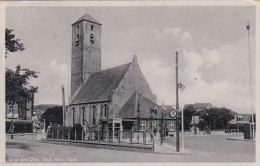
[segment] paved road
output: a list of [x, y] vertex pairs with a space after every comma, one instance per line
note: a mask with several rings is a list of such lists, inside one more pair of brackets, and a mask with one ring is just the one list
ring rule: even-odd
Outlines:
[[[255, 162], [255, 142], [251, 141], [238, 141], [226, 140], [227, 136], [187, 136], [185, 139], [185, 147], [192, 153], [184, 155], [176, 155], [133, 152], [109, 150], [105, 149], [98, 149], [90, 148], [59, 145], [36, 142], [21, 140], [11, 140], [7, 138], [6, 149], [6, 155], [7, 162]], [[175, 144], [174, 138], [169, 138], [166, 142]]]

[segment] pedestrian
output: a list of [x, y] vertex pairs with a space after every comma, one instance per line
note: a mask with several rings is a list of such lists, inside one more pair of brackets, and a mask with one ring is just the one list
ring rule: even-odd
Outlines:
[[157, 128], [154, 128], [154, 136], [156, 136], [157, 130]]

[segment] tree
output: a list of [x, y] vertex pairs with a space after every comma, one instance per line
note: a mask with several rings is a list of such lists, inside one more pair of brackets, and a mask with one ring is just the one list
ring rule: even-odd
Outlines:
[[20, 39], [15, 39], [15, 35], [12, 33], [14, 30], [6, 28], [5, 31], [5, 56], [7, 59], [7, 52], [13, 52], [22, 51], [26, 48], [24, 48], [24, 44], [22, 43], [20, 43]]
[[[6, 68], [6, 72], [5, 76], [6, 80], [6, 103], [12, 105], [16, 104], [29, 100], [32, 93], [36, 93], [38, 88], [39, 87], [30, 86], [29, 83], [30, 78], [37, 78], [36, 72], [25, 68], [24, 69], [19, 65], [17, 65], [15, 71]], [[15, 35], [13, 34], [13, 30], [11, 29], [6, 28], [5, 31], [5, 57], [7, 57], [7, 53], [9, 52], [13, 52], [22, 51], [25, 49], [23, 43], [20, 43], [20, 39], [15, 39]]]
[[199, 124], [200, 128], [204, 128], [207, 126], [211, 128], [212, 129], [227, 129], [229, 126], [229, 121], [233, 119], [234, 118], [234, 114], [231, 110], [224, 107], [220, 108], [213, 108], [206, 110], [202, 111], [200, 115], [200, 117], [203, 121]]
[[45, 111], [41, 116], [42, 121], [44, 118], [45, 120], [46, 126], [49, 126], [51, 122], [54, 125], [62, 125], [63, 123], [63, 108], [60, 106], [55, 106], [57, 107], [50, 108]]
[[6, 83], [6, 87], [5, 91], [6, 95], [6, 103], [12, 105], [16, 103], [18, 103], [16, 104], [29, 100], [27, 99], [31, 100], [30, 99], [31, 94], [36, 93], [38, 89], [38, 87], [30, 86], [30, 85], [29, 81], [31, 77], [36, 78], [37, 78], [36, 72], [28, 69], [22, 69], [20, 65], [18, 65], [17, 67], [16, 65], [16, 70], [14, 71], [10, 69], [6, 69], [5, 79]]
[[196, 111], [192, 105], [185, 107], [183, 111], [185, 112], [183, 112], [184, 116], [184, 130], [190, 130], [191, 125], [192, 117], [193, 116], [197, 114]]

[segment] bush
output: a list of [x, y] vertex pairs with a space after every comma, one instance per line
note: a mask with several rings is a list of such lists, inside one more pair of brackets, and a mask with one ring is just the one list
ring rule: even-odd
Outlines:
[[[76, 125], [72, 127], [58, 126], [54, 126], [49, 130], [47, 134], [47, 138], [52, 139], [52, 138], [55, 139], [64, 139], [75, 140], [75, 130], [76, 132], [76, 140], [82, 140], [82, 135], [83, 127], [80, 125]], [[53, 133], [53, 137], [52, 135]]]

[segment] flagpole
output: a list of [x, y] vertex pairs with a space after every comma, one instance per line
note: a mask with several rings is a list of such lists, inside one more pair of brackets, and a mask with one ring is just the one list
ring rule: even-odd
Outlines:
[[184, 154], [184, 113], [182, 108], [182, 112], [180, 113], [182, 113], [181, 118], [182, 116], [182, 151]]
[[252, 77], [251, 66], [251, 62], [250, 47], [250, 27], [249, 22], [247, 26], [248, 27], [246, 27], [248, 31], [248, 43], [249, 55], [248, 53], [249, 57], [249, 66], [250, 80], [250, 84], [251, 100], [251, 110], [252, 126], [252, 130], [250, 126], [250, 131], [252, 131], [252, 133], [251, 133], [253, 138], [252, 139], [256, 138], [255, 137], [254, 121], [253, 110], [253, 91], [252, 86], [253, 88], [252, 81]]
[[65, 126], [65, 108], [66, 110], [65, 105], [65, 97], [64, 86], [62, 83], [62, 93], [63, 107], [63, 126]]

